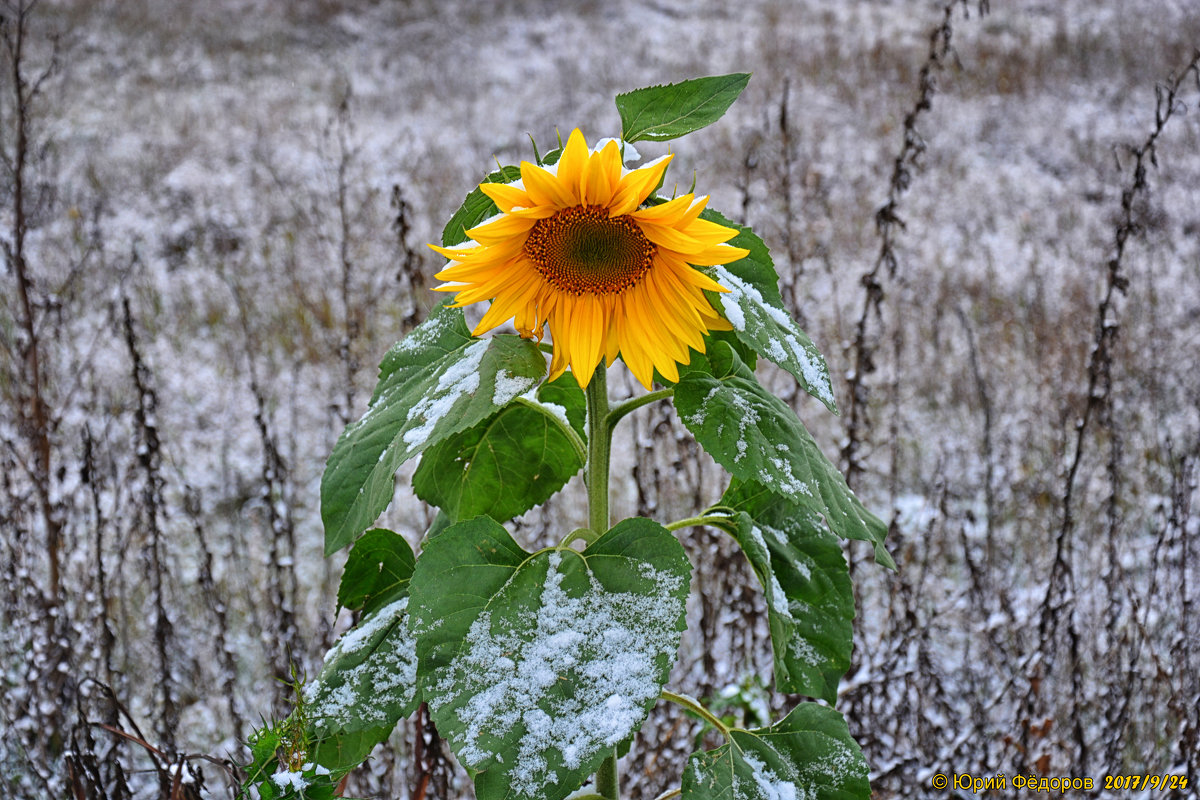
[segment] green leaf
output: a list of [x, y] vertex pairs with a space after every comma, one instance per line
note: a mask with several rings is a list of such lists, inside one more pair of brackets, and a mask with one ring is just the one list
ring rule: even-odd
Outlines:
[[726, 744], [716, 750], [692, 754], [682, 780], [682, 800], [773, 800], [785, 798], [804, 798], [814, 800], [868, 800], [871, 796], [867, 766], [859, 747], [850, 735], [843, 717], [832, 709], [812, 703], [802, 703], [780, 722], [768, 728], [732, 731]]
[[751, 76], [744, 73], [687, 80], [679, 83], [640, 89], [618, 95], [616, 103], [622, 122], [622, 139], [628, 143], [640, 140], [663, 141], [674, 139], [702, 128], [718, 120], [727, 110], [745, 88]]
[[883, 544], [888, 527], [863, 507], [836, 468], [827, 460], [791, 408], [764, 388], [725, 342], [714, 342], [708, 356], [712, 371], [688, 371], [676, 386], [675, 405], [682, 420], [701, 446], [722, 466], [739, 480], [758, 482], [771, 491], [821, 516], [832, 531], [843, 537], [873, 542], [876, 560], [887, 567], [895, 567]]
[[348, 556], [338, 591], [338, 605], [353, 610], [361, 610], [367, 615], [407, 593], [407, 585], [412, 573], [415, 559], [410, 546], [400, 534], [384, 529], [372, 529], [359, 538]]
[[749, 255], [727, 265], [703, 268], [707, 274], [728, 289], [728, 293], [708, 292], [708, 296], [733, 326], [737, 337], [761, 356], [770, 360], [793, 375], [805, 391], [822, 402], [833, 414], [838, 412], [827, 365], [822, 354], [786, 310], [778, 288], [778, 277], [767, 246], [750, 228], [740, 226], [713, 210], [707, 208], [700, 217], [740, 232], [727, 244], [750, 250]]
[[669, 674], [685, 624], [685, 608], [691, 568], [681, 546], [667, 530], [647, 519], [623, 520], [581, 553], [568, 549], [548, 549], [531, 555], [520, 549], [503, 528], [490, 518], [481, 517], [457, 524], [428, 542], [413, 577], [413, 630], [416, 635], [422, 690], [438, 728], [464, 765], [473, 771], [479, 800], [527, 798], [558, 800], [581, 785], [609, 753], [635, 733], [656, 701]]
[[304, 687], [304, 697], [311, 728], [318, 738], [380, 729], [385, 739], [398, 720], [411, 714], [418, 704], [415, 641], [409, 630], [407, 609], [410, 598], [405, 594], [364, 618], [355, 627], [343, 634], [327, 654], [324, 667], [315, 680]]
[[439, 509], [423, 538], [422, 548], [425, 542], [443, 532], [451, 526], [453, 522], [445, 512]]
[[[546, 501], [583, 467], [587, 452], [581, 449], [585, 398], [574, 379], [566, 374], [551, 385], [543, 385], [536, 398], [519, 398], [485, 421], [428, 449], [413, 477], [413, 489], [421, 499], [444, 510], [455, 521], [486, 514], [502, 523]], [[579, 425], [574, 425], [569, 417], [575, 416]]]
[[[442, 234], [442, 246], [451, 247], [462, 243], [468, 239], [465, 231], [477, 226], [485, 220], [500, 212], [496, 205], [477, 186], [466, 197], [463, 203], [446, 224]], [[484, 182], [495, 183], [510, 183], [520, 178], [520, 168], [516, 166], [503, 166], [498, 170], [489, 174]]]
[[391, 349], [381, 364], [380, 378], [366, 414], [345, 429], [329, 458], [322, 481], [321, 493], [326, 555], [350, 543], [381, 514], [394, 497], [394, 473], [407, 460], [441, 441], [478, 423], [536, 385], [546, 373], [546, 359], [534, 343], [508, 334], [478, 340], [469, 335], [461, 310], [442, 306], [436, 307], [428, 319]]
[[322, 739], [317, 742], [311, 757], [314, 763], [319, 764], [330, 770], [334, 780], [340, 780], [341, 776], [361, 765], [369, 756], [377, 745], [387, 740], [395, 726], [394, 723], [385, 727], [365, 729]]
[[801, 693], [835, 703], [839, 680], [849, 667], [852, 644], [852, 623], [855, 612], [850, 576], [838, 540], [814, 514], [753, 484], [735, 484], [720, 502], [738, 510], [735, 535], [764, 589], [773, 648], [776, 685], [783, 692]]

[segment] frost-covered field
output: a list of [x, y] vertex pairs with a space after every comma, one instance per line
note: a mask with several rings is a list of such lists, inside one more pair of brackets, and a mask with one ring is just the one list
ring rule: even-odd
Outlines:
[[[2, 51], [0, 233], [8, 253], [0, 308], [0, 786], [7, 798], [66, 797], [69, 769], [113, 787], [152, 759], [137, 745], [82, 721], [113, 723], [166, 752], [245, 758], [238, 744], [261, 719], [287, 710], [291, 667], [311, 675], [347, 616], [334, 620], [338, 559], [324, 560], [318, 502], [320, 470], [343, 424], [364, 409], [376, 365], [393, 341], [424, 318], [440, 259], [423, 246], [494, 163], [514, 163], [580, 126], [591, 140], [618, 133], [612, 96], [621, 90], [706, 74], [752, 71], [750, 87], [721, 122], [679, 142], [668, 179], [712, 194], [712, 207], [753, 226], [772, 248], [785, 297], [838, 376], [842, 418], [803, 396], [787, 377], [761, 369], [827, 450], [854, 454], [852, 482], [868, 506], [893, 523], [889, 546], [900, 569], [887, 575], [851, 546], [861, 606], [855, 661], [838, 703], [866, 751], [878, 797], [946, 797], [929, 786], [933, 774], [1183, 774], [1200, 786], [1200, 526], [1192, 515], [1200, 459], [1200, 88], [1192, 76], [1162, 130], [1143, 191], [1121, 196], [1134, 183], [1134, 146], [1156, 130], [1156, 88], [1184, 68], [1200, 45], [1200, 21], [1192, 0], [999, 0], [954, 6], [944, 60], [907, 152], [917, 156], [897, 206], [877, 305], [862, 283], [884, 246], [875, 213], [886, 199], [944, 1], [41, 2], [32, 14], [22, 59], [27, 90], [57, 60], [24, 111], [30, 135], [21, 180], [11, 51]], [[675, 689], [701, 698], [769, 674], [770, 654], [756, 580], [729, 544], [711, 530], [686, 534], [697, 577]], [[619, 433], [614, 514], [686, 517], [720, 497], [720, 482], [668, 408], [642, 409]], [[644, 799], [675, 785], [699, 723], [670, 710], [654, 715], [624, 763], [626, 795]], [[360, 796], [411, 797], [414, 730], [406, 723], [352, 787]], [[528, 545], [583, 524], [581, 486], [519, 520]], [[416, 544], [432, 515], [403, 488], [384, 520]], [[1109, 310], [1116, 338], [1097, 331], [1119, 230], [1131, 231]], [[23, 293], [13, 256], [20, 191], [25, 273]], [[219, 767], [203, 766], [209, 797], [230, 797]], [[140, 797], [156, 796], [151, 777], [129, 776]], [[630, 376], [613, 370], [613, 392], [633, 392]]]

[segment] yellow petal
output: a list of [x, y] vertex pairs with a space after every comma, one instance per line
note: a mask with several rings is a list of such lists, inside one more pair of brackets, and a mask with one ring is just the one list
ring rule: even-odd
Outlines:
[[669, 154], [642, 168], [630, 172], [622, 177], [609, 207], [611, 217], [625, 215], [636, 209], [650, 194], [659, 183], [673, 155]]
[[504, 214], [481, 225], [465, 231], [468, 236], [483, 245], [493, 245], [510, 242], [516, 237], [526, 233], [536, 224], [534, 220]]
[[479, 187], [482, 192], [497, 205], [500, 211], [508, 212], [517, 207], [529, 207], [533, 204], [524, 188], [519, 188], [511, 184], [495, 183], [482, 183]]
[[679, 228], [687, 235], [700, 241], [715, 244], [725, 242], [738, 235], [738, 231], [711, 221], [698, 218]]
[[557, 163], [557, 177], [560, 184], [564, 189], [570, 192], [575, 203], [579, 202], [581, 190], [584, 181], [585, 169], [590, 159], [587, 145], [581, 131], [577, 128], [572, 131]]
[[618, 305], [618, 310], [614, 320], [614, 326], [620, 345], [621, 355], [633, 375], [647, 391], [651, 390], [653, 375], [653, 366], [645, 348], [644, 341], [641, 336], [631, 335], [629, 329], [631, 324], [623, 302]]
[[683, 195], [667, 202], [631, 211], [629, 216], [644, 222], [651, 222], [659, 225], [676, 226], [684, 217], [690, 208], [692, 200], [692, 195]]
[[442, 247], [429, 242], [428, 247], [452, 261], [460, 261], [472, 251], [479, 249], [477, 244], [473, 243], [465, 245], [460, 245], [450, 248]]
[[721, 244], [706, 248], [699, 252], [684, 255], [687, 262], [698, 266], [712, 266], [726, 264], [736, 261], [749, 255], [749, 250], [728, 245]]
[[693, 203], [680, 221], [680, 226], [685, 225], [698, 218], [707, 205], [710, 196], [705, 195], [694, 199]]
[[574, 193], [570, 191], [562, 185], [557, 177], [543, 168], [529, 162], [522, 162], [521, 166], [522, 180], [528, 195], [536, 206], [551, 206], [559, 209], [577, 205], [578, 201]]
[[702, 329], [697, 326], [700, 322], [699, 317], [686, 301], [659, 286], [656, 277], [648, 274], [644, 280], [647, 296], [652, 305], [660, 310], [658, 317], [663, 327], [677, 342], [696, 349], [702, 348]]
[[702, 290], [718, 292], [729, 292], [730, 290], [699, 270], [693, 267], [681, 258], [667, 252], [659, 251], [656, 258], [676, 279]]
[[706, 245], [686, 235], [675, 228], [646, 222], [639, 221], [638, 224], [643, 234], [653, 243], [669, 249], [686, 257], [693, 253], [697, 253], [705, 249]]

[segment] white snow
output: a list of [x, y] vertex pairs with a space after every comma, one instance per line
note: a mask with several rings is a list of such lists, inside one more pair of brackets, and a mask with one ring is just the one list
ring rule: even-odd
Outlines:
[[[785, 369], [797, 368], [810, 389], [823, 401], [830, 404], [834, 402], [827, 369], [813, 358], [800, 341], [800, 331], [790, 314], [766, 302], [759, 290], [730, 272], [724, 265], [718, 265], [715, 269], [720, 283], [731, 291], [721, 297], [722, 308], [727, 319], [736, 330], [744, 332], [749, 328], [762, 335], [772, 327], [768, 324], [773, 322], [782, 341], [775, 337], [768, 338], [765, 345], [766, 355]], [[748, 323], [747, 314], [753, 317]]]
[[492, 403], [498, 407], [504, 406], [514, 399], [522, 395], [538, 384], [538, 379], [512, 375], [501, 367], [496, 374], [493, 398]]
[[271, 775], [271, 780], [282, 790], [290, 789], [299, 793], [308, 786], [308, 781], [300, 770], [292, 771], [281, 770]]
[[751, 769], [754, 782], [753, 794], [745, 791], [746, 787], [742, 786], [735, 786], [735, 796], [750, 798], [754, 800], [798, 800], [796, 784], [781, 778], [754, 755], [748, 751], [743, 750], [740, 754], [743, 760]]
[[751, 525], [750, 536], [767, 556], [767, 570], [770, 592], [768, 599], [771, 609], [788, 620], [793, 621], [787, 597], [774, 572], [771, 560], [771, 554], [761, 531], [757, 525]]

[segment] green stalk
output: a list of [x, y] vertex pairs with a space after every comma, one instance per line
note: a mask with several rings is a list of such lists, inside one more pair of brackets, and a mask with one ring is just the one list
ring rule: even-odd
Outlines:
[[[609, 421], [609, 404], [606, 381], [606, 365], [601, 363], [593, 374], [586, 391], [588, 422], [588, 444], [587, 483], [589, 528], [598, 535], [602, 535], [608, 531], [610, 525], [609, 508], [609, 464], [611, 444], [611, 429]], [[615, 749], [600, 765], [595, 775], [595, 789], [606, 800], [619, 800], [619, 775]]]
[[588, 439], [587, 487], [588, 493], [589, 527], [598, 534], [603, 535], [609, 528], [608, 490], [611, 437], [608, 421], [609, 405], [607, 392], [605, 365], [601, 364], [597, 367], [587, 387]]
[[733, 523], [729, 516], [723, 515], [713, 515], [706, 514], [675, 521], [664, 526], [668, 531], [675, 531], [685, 527], [709, 525], [726, 531], [732, 533], [731, 527]]
[[704, 719], [716, 728], [728, 740], [731, 730], [718, 718], [696, 700], [688, 696], [677, 694], [664, 690], [660, 693], [661, 698], [677, 704], [691, 711]]
[[673, 386], [630, 399], [613, 408], [608, 416], [608, 423], [610, 430], [625, 416], [636, 409], [662, 399], [673, 397], [675, 390]]

